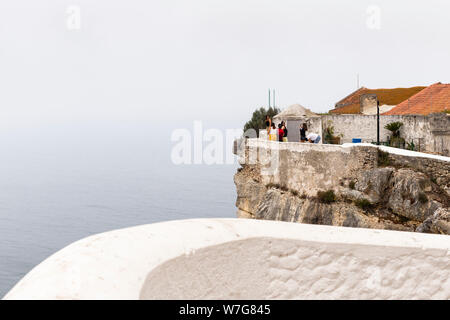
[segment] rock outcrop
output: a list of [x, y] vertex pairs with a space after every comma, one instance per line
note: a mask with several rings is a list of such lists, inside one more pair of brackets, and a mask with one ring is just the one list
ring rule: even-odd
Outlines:
[[[279, 169], [273, 176], [261, 174], [261, 167], [258, 163], [252, 164], [244, 163], [233, 178], [237, 189], [237, 199], [238, 217], [258, 219], [277, 220], [301, 223], [330, 225], [352, 227], [371, 228], [446, 234], [450, 234], [450, 197], [447, 186], [439, 185], [434, 177], [409, 166], [392, 161], [386, 166], [380, 166], [369, 157], [359, 157], [364, 160], [351, 168], [347, 168], [339, 173], [333, 173], [333, 181], [324, 181], [330, 188], [321, 190], [329, 192], [331, 199], [321, 199], [317, 191], [313, 192], [311, 186], [320, 185], [320, 182], [304, 182], [311, 177], [302, 177], [302, 170], [305, 170], [305, 176], [310, 174], [308, 167], [298, 169], [295, 162], [291, 172], [287, 168]], [[282, 166], [287, 164], [290, 154], [281, 154]], [[336, 154], [332, 155], [331, 164], [340, 161]], [[324, 173], [325, 160], [321, 162], [319, 170]], [[324, 179], [324, 175], [317, 175], [317, 179]], [[292, 158], [299, 157], [295, 153]], [[308, 154], [301, 154], [306, 158]]]

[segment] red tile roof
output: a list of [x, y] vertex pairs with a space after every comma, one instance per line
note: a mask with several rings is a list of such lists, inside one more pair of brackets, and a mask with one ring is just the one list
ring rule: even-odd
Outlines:
[[336, 108], [338, 106], [343, 106], [355, 104], [359, 104], [360, 100], [359, 100], [361, 95], [365, 93], [366, 89], [367, 91], [368, 89], [364, 87], [361, 87], [344, 98], [335, 104]]
[[414, 114], [427, 115], [431, 113], [443, 112], [450, 109], [450, 84], [437, 83], [430, 86], [404, 101], [389, 111], [382, 115], [399, 115]]
[[419, 87], [405, 88], [383, 89], [370, 89], [363, 87], [357, 90], [351, 94], [335, 104], [335, 109], [329, 111], [332, 113], [345, 114], [349, 114], [360, 113], [360, 96], [367, 94], [376, 94], [379, 101], [380, 101], [380, 105], [396, 105], [402, 102], [426, 88], [427, 87], [417, 86]]

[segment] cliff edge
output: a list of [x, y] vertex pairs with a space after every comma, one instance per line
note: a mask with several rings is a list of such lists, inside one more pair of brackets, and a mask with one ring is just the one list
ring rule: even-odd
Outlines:
[[241, 166], [233, 179], [237, 189], [237, 215], [241, 218], [248, 218], [351, 227], [370, 228], [445, 234], [450, 234], [450, 158], [437, 156], [385, 147], [378, 147], [364, 144], [356, 145], [314, 145], [295, 143], [280, 143], [254, 139], [240, 141], [240, 148], [235, 152], [239, 155]]

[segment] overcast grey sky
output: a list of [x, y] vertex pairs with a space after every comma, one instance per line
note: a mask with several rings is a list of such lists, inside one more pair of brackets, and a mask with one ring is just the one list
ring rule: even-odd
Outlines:
[[[450, 83], [450, 1], [376, 1], [212, 0], [158, 0], [150, 1], [128, 0], [0, 0], [0, 125], [2, 130], [65, 123], [114, 121], [129, 123], [158, 122], [171, 119], [189, 127], [194, 119], [221, 124], [225, 127], [239, 127], [248, 119], [255, 108], [267, 104], [267, 88], [277, 89], [277, 104], [283, 107], [297, 102], [317, 112], [326, 112], [337, 101], [356, 89], [356, 73], [360, 74], [360, 84], [370, 88], [427, 85], [440, 81]], [[73, 17], [73, 12], [67, 12], [69, 5], [80, 8], [80, 29], [68, 26], [68, 19]], [[374, 24], [373, 11], [367, 11], [372, 4], [380, 8], [380, 20]]]

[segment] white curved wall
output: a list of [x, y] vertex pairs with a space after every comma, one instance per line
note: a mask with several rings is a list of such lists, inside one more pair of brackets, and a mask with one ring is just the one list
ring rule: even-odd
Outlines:
[[6, 299], [363, 299], [450, 299], [450, 236], [378, 230], [360, 229], [241, 219], [199, 219], [175, 221], [134, 227], [95, 235], [76, 242], [54, 254], [31, 271], [6, 295]]

